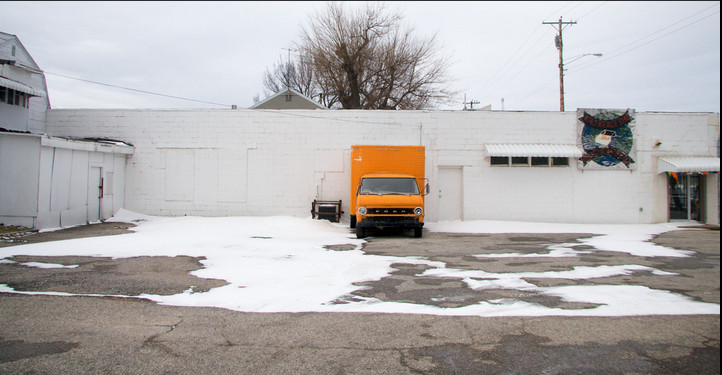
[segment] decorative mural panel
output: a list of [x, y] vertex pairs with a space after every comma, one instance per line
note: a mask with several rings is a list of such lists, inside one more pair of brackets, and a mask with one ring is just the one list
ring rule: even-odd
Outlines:
[[633, 109], [620, 110], [598, 109], [577, 109], [577, 128], [579, 145], [585, 153], [579, 160], [579, 169], [617, 169], [630, 170], [636, 168], [636, 148], [634, 137], [636, 125], [635, 120], [635, 113]]

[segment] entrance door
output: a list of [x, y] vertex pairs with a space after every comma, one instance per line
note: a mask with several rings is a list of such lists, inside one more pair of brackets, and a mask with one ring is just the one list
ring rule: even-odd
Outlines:
[[88, 223], [100, 221], [100, 200], [102, 199], [103, 189], [103, 183], [101, 175], [101, 167], [90, 167], [88, 180], [87, 201], [88, 199], [87, 218]]
[[703, 206], [701, 200], [702, 195], [700, 190], [702, 177], [699, 175], [685, 174], [679, 173], [676, 177], [668, 176], [669, 185], [669, 216], [670, 220], [688, 220], [701, 221], [701, 207]]
[[463, 183], [463, 169], [460, 167], [439, 167], [438, 173], [439, 183], [439, 221], [444, 221], [461, 220], [463, 212], [463, 193], [462, 189]]

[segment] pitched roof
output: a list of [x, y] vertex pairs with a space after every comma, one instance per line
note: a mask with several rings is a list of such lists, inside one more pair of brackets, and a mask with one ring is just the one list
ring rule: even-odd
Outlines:
[[[19, 65], [27, 69], [38, 71], [41, 70], [17, 36], [0, 31], [0, 59], [14, 62], [14, 65]], [[10, 55], [12, 46], [15, 46], [15, 56]]]
[[251, 109], [328, 109], [312, 99], [291, 88], [287, 88], [286, 90], [280, 91], [266, 99], [249, 108]]

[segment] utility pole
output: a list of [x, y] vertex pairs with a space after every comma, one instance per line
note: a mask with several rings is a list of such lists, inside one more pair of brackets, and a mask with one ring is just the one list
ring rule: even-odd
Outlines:
[[296, 51], [289, 48], [281, 48], [288, 51], [288, 55], [286, 67], [286, 74], [285, 81], [287, 89], [290, 89], [290, 78], [291, 72], [290, 74], [291, 66], [290, 57], [291, 51]]
[[467, 110], [467, 103], [470, 106], [468, 110], [472, 110], [473, 112], [473, 106], [474, 104], [478, 104], [480, 103], [479, 101], [471, 100], [468, 103], [466, 100], [466, 93], [464, 96], [464, 110]]
[[558, 34], [555, 38], [555, 43], [556, 47], [559, 51], [559, 63], [560, 97], [560, 111], [564, 113], [564, 83], [563, 78], [564, 74], [563, 51], [563, 43], [562, 32], [565, 25], [571, 25], [576, 24], [576, 21], [568, 21], [564, 22], [560, 16], [559, 21], [549, 22], [543, 22], [543, 24], [548, 24], [553, 26], [558, 32]]

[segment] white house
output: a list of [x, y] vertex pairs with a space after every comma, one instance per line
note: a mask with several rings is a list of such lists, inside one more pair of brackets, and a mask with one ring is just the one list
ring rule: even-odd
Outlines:
[[124, 203], [125, 158], [133, 152], [133, 147], [125, 143], [102, 139], [88, 139], [84, 136], [76, 139], [50, 136], [46, 134], [46, 113], [50, 107], [44, 74], [16, 36], [0, 32], [0, 224], [42, 228], [64, 227], [94, 222], [111, 217]]

